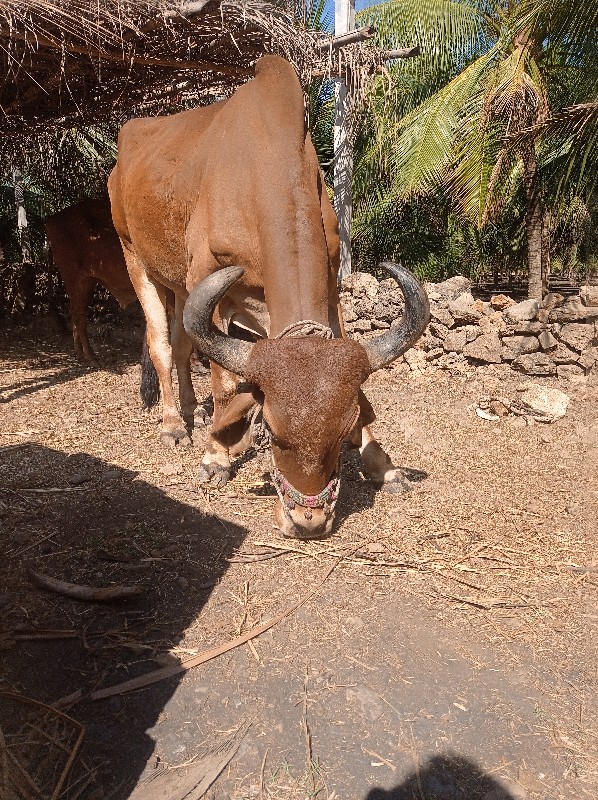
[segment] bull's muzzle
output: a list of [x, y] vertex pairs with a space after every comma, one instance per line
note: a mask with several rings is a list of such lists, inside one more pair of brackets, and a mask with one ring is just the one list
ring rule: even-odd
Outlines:
[[335, 509], [340, 486], [340, 479], [337, 473], [332, 477], [325, 489], [316, 495], [304, 495], [292, 486], [274, 466], [271, 471], [272, 479], [279, 498], [279, 503], [276, 509], [276, 519], [280, 530], [283, 535], [290, 538], [313, 539], [325, 537], [331, 533], [335, 515]]

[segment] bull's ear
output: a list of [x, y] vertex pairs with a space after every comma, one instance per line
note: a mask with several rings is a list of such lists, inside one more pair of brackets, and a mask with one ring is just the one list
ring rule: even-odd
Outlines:
[[251, 389], [241, 392], [234, 396], [217, 422], [211, 429], [211, 434], [224, 444], [228, 444], [229, 439], [234, 440], [238, 436], [239, 431], [235, 429], [237, 425], [245, 424], [250, 413], [254, 406], [258, 405], [263, 403], [263, 396], [257, 388], [251, 387]]
[[376, 420], [376, 416], [372, 406], [362, 390], [360, 389], [358, 393], [358, 402], [360, 413], [359, 423], [362, 427], [371, 424]]

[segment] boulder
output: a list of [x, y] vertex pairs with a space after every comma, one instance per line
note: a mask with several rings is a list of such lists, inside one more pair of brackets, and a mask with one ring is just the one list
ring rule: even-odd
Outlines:
[[534, 336], [523, 336], [513, 336], [503, 337], [502, 342], [502, 357], [504, 361], [511, 361], [522, 355], [535, 352], [539, 349], [539, 340]]
[[598, 286], [593, 286], [587, 285], [580, 288], [580, 299], [582, 304], [587, 307], [598, 307]]
[[444, 350], [443, 347], [438, 347], [430, 350], [426, 352], [425, 357], [427, 361], [432, 361], [438, 358], [444, 354]]
[[354, 272], [343, 278], [341, 285], [341, 290], [350, 292], [355, 297], [361, 298], [366, 297], [373, 301], [376, 297], [379, 290], [379, 285], [377, 279], [372, 275], [366, 273]]
[[582, 352], [577, 363], [587, 372], [593, 369], [598, 363], [598, 347], [592, 347]]
[[562, 343], [560, 341], [556, 348], [550, 351], [550, 356], [553, 361], [558, 364], [561, 363], [576, 363], [579, 359], [579, 354]]
[[340, 299], [342, 311], [343, 319], [345, 323], [350, 323], [357, 319], [357, 315], [355, 311], [353, 300], [351, 296], [347, 294], [343, 294]]
[[480, 336], [482, 332], [479, 325], [468, 325], [463, 327], [464, 332], [465, 330], [466, 336], [466, 343], [472, 342]]
[[502, 349], [500, 337], [495, 333], [490, 334], [484, 334], [476, 338], [473, 342], [466, 344], [463, 350], [464, 355], [470, 358], [488, 363], [500, 363], [502, 359]]
[[540, 346], [543, 350], [550, 350], [558, 346], [558, 341], [548, 330], [544, 330], [539, 334], [538, 339]]
[[518, 399], [517, 405], [523, 410], [532, 412], [534, 416], [539, 419], [545, 418], [543, 421], [553, 422], [565, 415], [569, 401], [569, 397], [563, 392], [557, 389], [543, 386], [531, 382], [523, 391]]
[[516, 324], [534, 319], [539, 311], [540, 305], [537, 300], [525, 300], [511, 306], [505, 310], [504, 315], [505, 320], [510, 324]]
[[549, 293], [542, 299], [541, 307], [538, 313], [537, 318], [540, 322], [544, 323], [548, 322], [552, 310], [563, 304], [565, 297], [559, 293]]
[[464, 328], [458, 328], [453, 330], [448, 331], [443, 343], [443, 347], [446, 352], [450, 352], [459, 353], [463, 352], [465, 346], [467, 341], [466, 336], [466, 332]]
[[441, 297], [447, 300], [454, 300], [464, 293], [471, 293], [471, 282], [468, 278], [458, 275], [441, 282], [442, 283], [433, 284], [433, 291]]
[[564, 379], [568, 380], [575, 377], [580, 376], [585, 374], [584, 369], [577, 364], [559, 364], [557, 367], [557, 375], [560, 379]]
[[375, 300], [372, 300], [368, 295], [360, 296], [353, 295], [353, 301], [354, 311], [358, 318], [371, 319], [374, 315]]
[[543, 376], [556, 375], [556, 366], [549, 356], [544, 353], [536, 352], [538, 353], [525, 354], [518, 357], [511, 363], [513, 367], [527, 374]]
[[429, 325], [429, 330], [432, 334], [434, 336], [443, 340], [447, 335], [449, 331], [448, 327], [437, 321], [432, 320]]
[[390, 324], [394, 320], [402, 315], [404, 307], [403, 303], [399, 304], [393, 297], [385, 296], [380, 292], [377, 300], [372, 309], [372, 319], [378, 319]]
[[503, 294], [491, 296], [489, 303], [492, 308], [497, 311], [502, 311], [513, 305], [514, 305], [515, 301], [511, 298]]
[[596, 344], [596, 330], [594, 324], [573, 323], [563, 324], [559, 336], [560, 340], [565, 343], [568, 347], [581, 352]]
[[514, 333], [517, 334], [529, 334], [536, 335], [540, 333], [543, 329], [543, 324], [538, 321], [522, 321], [515, 324], [511, 326]]
[[477, 322], [480, 318], [482, 314], [475, 308], [475, 301], [470, 292], [464, 292], [455, 299], [448, 302], [448, 309], [457, 324], [469, 324]]
[[588, 306], [583, 305], [579, 296], [571, 296], [562, 305], [551, 312], [549, 318], [551, 322], [565, 323], [574, 322], [581, 322], [585, 320], [593, 320], [598, 318], [598, 307]]
[[437, 321], [449, 328], [454, 324], [454, 319], [446, 307], [446, 306], [436, 302], [430, 302], [430, 315], [432, 319]]
[[352, 326], [352, 331], [360, 333], [367, 332], [372, 330], [372, 322], [368, 319], [358, 319], [353, 322], [349, 324]]
[[479, 321], [479, 328], [481, 333], [486, 334], [507, 331], [507, 326], [501, 313], [496, 311], [491, 311], [489, 314], [485, 313]]

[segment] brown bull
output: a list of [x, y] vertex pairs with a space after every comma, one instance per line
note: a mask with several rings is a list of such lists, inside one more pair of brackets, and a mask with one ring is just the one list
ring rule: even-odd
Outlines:
[[[350, 436], [360, 447], [365, 469], [375, 482], [402, 485], [403, 478], [368, 430], [374, 414], [359, 388], [371, 372], [393, 361], [416, 341], [428, 321], [428, 303], [420, 284], [403, 268], [389, 266], [405, 292], [406, 308], [400, 324], [364, 345], [343, 337], [337, 290], [339, 247], [337, 221], [323, 185], [315, 151], [305, 126], [302, 89], [291, 65], [280, 57], [268, 56], [257, 62], [255, 79], [240, 87], [230, 99], [170, 117], [130, 121], [120, 130], [118, 162], [109, 180], [114, 222], [120, 236], [131, 278], [146, 314], [150, 352], [159, 377], [163, 401], [163, 441], [187, 441], [185, 422], [191, 423], [196, 402], [189, 374], [189, 356], [193, 341], [212, 361], [214, 420], [199, 479], [222, 486], [230, 476], [230, 457], [248, 444], [247, 432], [260, 406], [271, 437], [274, 481], [280, 497], [276, 517], [283, 534], [307, 537], [322, 536], [331, 530], [338, 487], [337, 471], [342, 442]], [[171, 344], [165, 307], [167, 289], [174, 290], [177, 300]], [[171, 380], [172, 357], [178, 372], [182, 418], [176, 407]], [[261, 337], [254, 343], [248, 340], [248, 330]], [[241, 338], [229, 334], [245, 328]]]
[[46, 219], [45, 227], [53, 259], [62, 277], [68, 298], [73, 335], [75, 355], [94, 362], [96, 358], [88, 338], [86, 312], [98, 282], [111, 292], [123, 308], [135, 300], [136, 296], [128, 274], [118, 236], [113, 226], [108, 198], [102, 199], [86, 199]]

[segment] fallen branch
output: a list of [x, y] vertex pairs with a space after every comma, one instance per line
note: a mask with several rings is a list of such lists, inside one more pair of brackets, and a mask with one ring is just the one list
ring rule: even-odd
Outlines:
[[38, 586], [43, 589], [82, 601], [95, 602], [106, 602], [134, 597], [143, 593], [144, 589], [139, 586], [117, 586], [98, 588], [70, 583], [55, 579], [29, 569], [27, 571], [30, 580]]
[[37, 488], [27, 488], [15, 487], [17, 488], [0, 486], [0, 490], [15, 493], [58, 493], [78, 491], [85, 491], [84, 487], [59, 487]]
[[26, 629], [24, 630], [13, 631], [12, 638], [17, 641], [40, 640], [59, 640], [76, 638], [80, 635], [78, 631], [70, 630], [55, 630], [51, 629], [45, 630]]
[[54, 706], [59, 707], [77, 702], [84, 699], [93, 701], [103, 699], [143, 688], [185, 672], [193, 668], [216, 658], [234, 649], [269, 630], [293, 613], [307, 602], [318, 592], [337, 566], [343, 559], [339, 558], [326, 572], [318, 584], [309, 592], [288, 608], [268, 621], [225, 643], [214, 648], [204, 651], [198, 655], [172, 666], [154, 670], [146, 674], [106, 688], [93, 691], [86, 696], [80, 690], [55, 702]]

